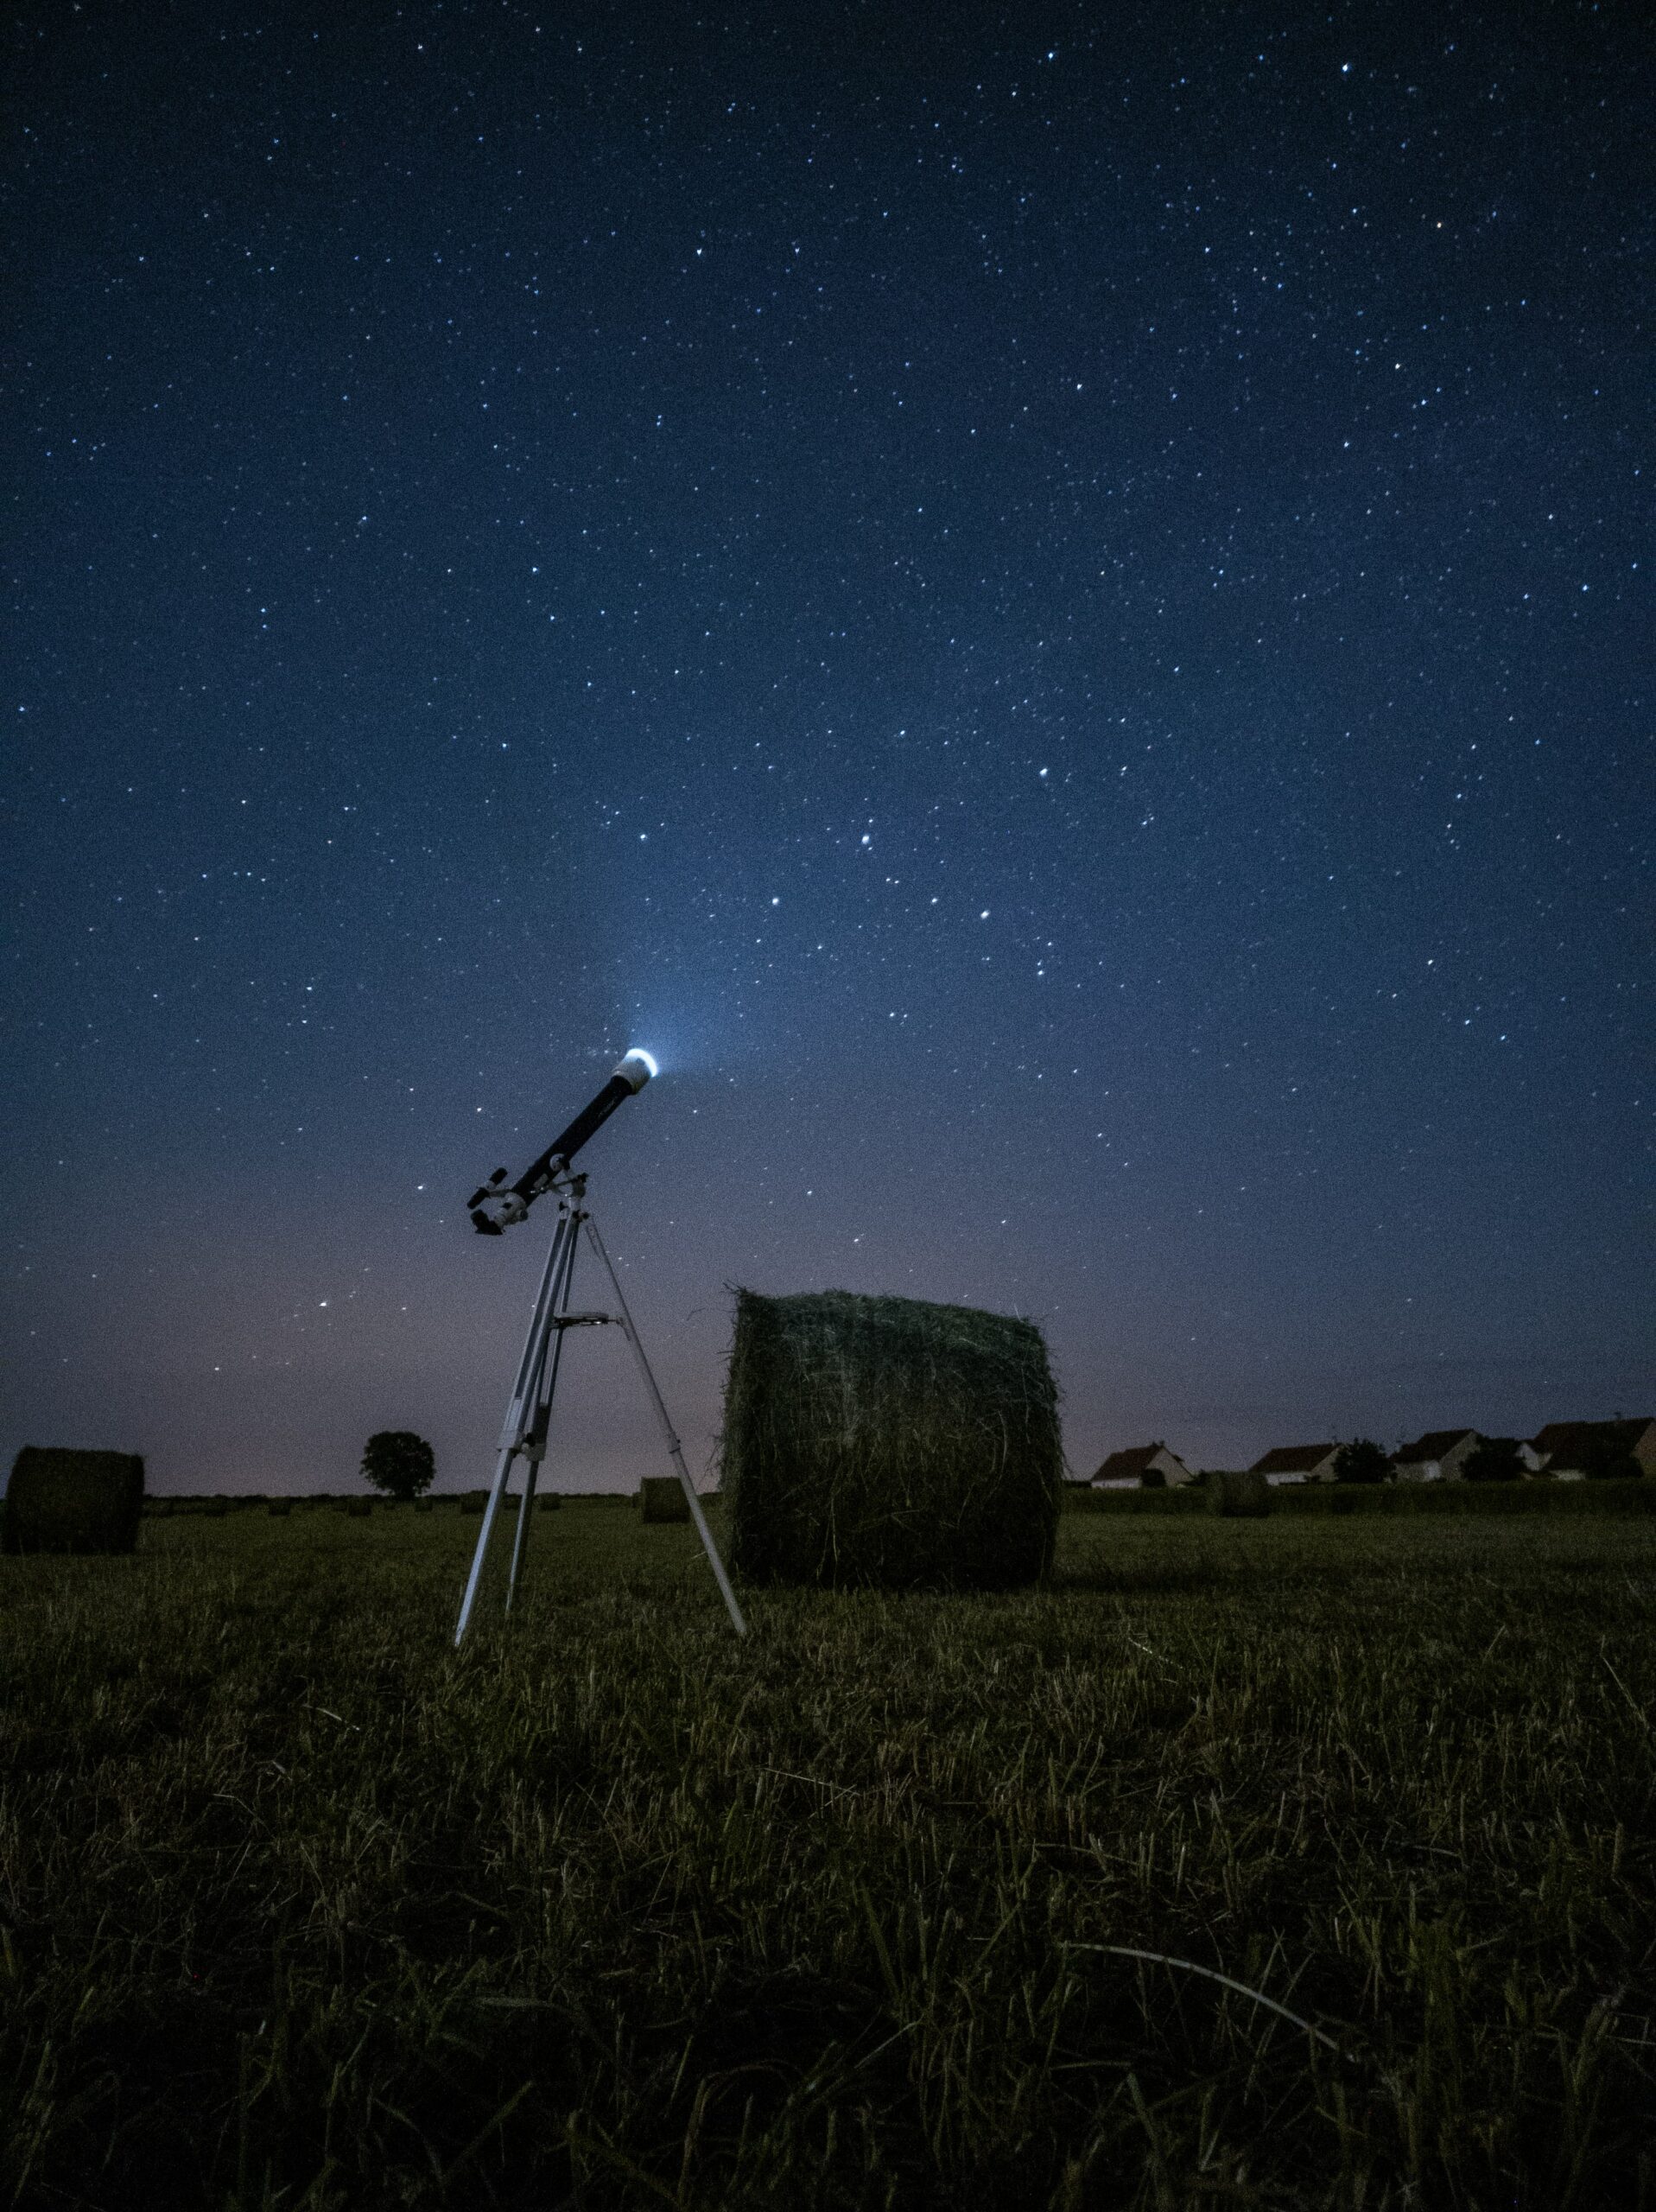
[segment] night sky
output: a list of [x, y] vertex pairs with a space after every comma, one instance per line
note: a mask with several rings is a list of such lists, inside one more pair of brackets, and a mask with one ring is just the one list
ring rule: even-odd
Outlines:
[[[733, 1287], [886, 1291], [1030, 1313], [1048, 1332], [1074, 1470], [1152, 1436], [1205, 1466], [1318, 1438], [1656, 1411], [1651, 1157], [1651, 42], [1644, 9], [906, 9], [53, 4], [12, 14], [5, 190], [17, 272], [3, 371], [9, 432], [4, 1464], [25, 1441], [143, 1450], [154, 1490], [346, 1488], [371, 1429], [422, 1431], [447, 1489], [485, 1481], [552, 1213], [497, 1241], [473, 1234], [463, 1200], [496, 1165], [517, 1173], [636, 1043], [663, 1071], [592, 1144], [593, 1200], [698, 1472], [716, 1434]], [[612, 1332], [572, 1345], [561, 1480], [629, 1484], [658, 1459], [623, 1345]]]

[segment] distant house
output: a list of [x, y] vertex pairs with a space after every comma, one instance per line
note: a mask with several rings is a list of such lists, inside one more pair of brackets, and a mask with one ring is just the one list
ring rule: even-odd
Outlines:
[[1473, 1429], [1428, 1432], [1412, 1443], [1401, 1446], [1391, 1456], [1396, 1480], [1419, 1483], [1463, 1478], [1464, 1463], [1482, 1441], [1479, 1432]]
[[1274, 1447], [1256, 1462], [1250, 1471], [1262, 1473], [1272, 1487], [1296, 1483], [1333, 1481], [1334, 1459], [1340, 1447], [1336, 1441], [1310, 1445]]
[[1120, 1450], [1110, 1454], [1094, 1474], [1091, 1486], [1117, 1488], [1138, 1486], [1171, 1487], [1194, 1483], [1196, 1474], [1163, 1443], [1154, 1442], [1144, 1446]]
[[1591, 1467], [1605, 1459], [1634, 1459], [1647, 1475], [1656, 1472], [1656, 1421], [1647, 1416], [1596, 1421], [1570, 1421], [1548, 1424], [1531, 1440], [1530, 1449], [1551, 1476], [1565, 1478], [1583, 1477]]

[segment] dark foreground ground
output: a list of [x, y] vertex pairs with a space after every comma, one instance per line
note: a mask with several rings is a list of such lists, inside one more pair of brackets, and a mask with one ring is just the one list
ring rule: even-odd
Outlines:
[[733, 1640], [689, 1534], [591, 1504], [537, 1524], [537, 1580], [523, 1618], [455, 1656], [447, 1643], [473, 1522], [450, 1513], [153, 1522], [136, 1560], [0, 1560], [0, 2199], [115, 2208], [612, 2207], [1630, 2207], [1656, 2202], [1656, 1878], [1652, 1733], [1656, 1521], [1067, 1519], [1056, 1587], [1008, 1599], [753, 1595], [751, 1643]]

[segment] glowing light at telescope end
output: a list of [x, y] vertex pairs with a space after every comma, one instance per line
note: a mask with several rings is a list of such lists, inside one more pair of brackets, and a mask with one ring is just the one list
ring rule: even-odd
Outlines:
[[635, 1095], [658, 1073], [657, 1064], [653, 1055], [638, 1046], [629, 1050], [613, 1071], [614, 1076], [625, 1082]]

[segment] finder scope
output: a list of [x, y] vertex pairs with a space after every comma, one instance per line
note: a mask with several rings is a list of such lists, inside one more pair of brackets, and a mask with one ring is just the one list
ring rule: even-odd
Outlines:
[[530, 1205], [568, 1169], [575, 1154], [625, 1099], [637, 1094], [658, 1071], [651, 1055], [634, 1047], [619, 1063], [605, 1086], [513, 1184], [506, 1184], [507, 1168], [499, 1168], [466, 1202], [477, 1231], [494, 1236], [526, 1219]]

